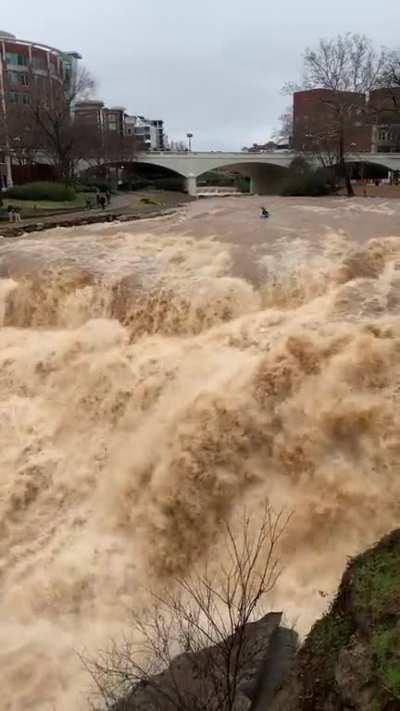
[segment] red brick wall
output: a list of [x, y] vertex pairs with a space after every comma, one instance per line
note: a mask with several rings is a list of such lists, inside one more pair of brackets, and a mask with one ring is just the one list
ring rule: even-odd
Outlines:
[[12, 170], [14, 183], [18, 185], [36, 181], [56, 181], [56, 173], [54, 167], [50, 165], [39, 164], [25, 166], [13, 165]]
[[346, 148], [359, 152], [371, 150], [371, 142], [372, 132], [370, 122], [365, 112], [366, 100], [365, 95], [348, 92], [337, 93], [324, 89], [317, 89], [308, 91], [296, 92], [293, 97], [294, 113], [294, 149], [300, 151], [312, 150], [322, 146], [334, 149], [337, 144], [337, 132], [338, 126], [336, 105], [341, 107], [346, 106], [346, 117], [344, 121], [344, 127]]
[[369, 101], [371, 106], [379, 110], [391, 110], [395, 109], [400, 110], [400, 87], [394, 87], [392, 88], [384, 88], [375, 90], [370, 93]]

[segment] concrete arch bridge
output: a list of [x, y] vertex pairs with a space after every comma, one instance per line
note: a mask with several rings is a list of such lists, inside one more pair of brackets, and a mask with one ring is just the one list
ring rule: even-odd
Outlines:
[[[288, 169], [292, 161], [298, 154], [291, 151], [278, 151], [269, 153], [223, 152], [187, 152], [173, 153], [169, 152], [151, 153], [144, 153], [137, 156], [137, 162], [166, 168], [180, 175], [186, 179], [186, 186], [188, 193], [194, 196], [197, 194], [197, 180], [203, 173], [224, 167], [231, 167], [250, 178], [250, 192], [258, 194], [265, 193], [270, 183], [271, 173], [271, 166], [282, 169]], [[347, 162], [352, 163], [369, 163], [382, 166], [392, 172], [400, 171], [400, 154], [365, 153], [348, 156]]]
[[[266, 194], [271, 184], [271, 176], [288, 169], [293, 159], [300, 155], [293, 151], [279, 151], [264, 153], [230, 152], [147, 152], [138, 154], [131, 164], [141, 164], [163, 168], [184, 178], [187, 192], [194, 197], [197, 193], [197, 180], [203, 174], [218, 168], [229, 167], [250, 178], [250, 192], [257, 194]], [[385, 168], [392, 173], [400, 170], [400, 153], [358, 153], [347, 157], [347, 163], [367, 163], [377, 165]], [[310, 162], [316, 162], [311, 155], [309, 156]], [[129, 160], [122, 163], [128, 164]]]

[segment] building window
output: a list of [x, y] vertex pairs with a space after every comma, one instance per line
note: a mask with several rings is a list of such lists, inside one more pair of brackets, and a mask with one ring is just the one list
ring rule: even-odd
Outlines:
[[18, 72], [12, 71], [8, 71], [8, 78], [9, 84], [13, 85], [18, 84]]
[[34, 69], [39, 70], [46, 70], [47, 68], [47, 63], [45, 57], [41, 56], [34, 56], [32, 59], [32, 64]]
[[48, 84], [48, 80], [47, 78], [42, 76], [34, 75], [33, 78], [34, 82], [37, 87], [37, 88], [41, 90], [47, 88]]
[[12, 66], [28, 66], [28, 55], [9, 52], [7, 52], [6, 55], [6, 61], [7, 65]]
[[30, 94], [24, 93], [14, 92], [10, 92], [9, 95], [9, 100], [11, 104], [29, 105], [31, 102], [31, 98]]
[[59, 69], [57, 64], [50, 62], [50, 72], [52, 77], [58, 78], [60, 75]]
[[11, 85], [16, 85], [29, 86], [29, 75], [27, 74], [14, 71], [8, 71], [8, 80]]

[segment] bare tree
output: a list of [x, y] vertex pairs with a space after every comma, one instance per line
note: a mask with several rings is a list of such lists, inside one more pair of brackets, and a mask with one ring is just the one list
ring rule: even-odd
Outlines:
[[382, 74], [387, 62], [387, 52], [383, 50], [377, 52], [368, 38], [360, 35], [344, 34], [330, 40], [321, 39], [316, 49], [307, 48], [304, 55], [303, 79], [300, 86], [287, 85], [286, 89], [290, 91], [299, 90], [322, 89], [320, 98], [321, 104], [320, 114], [304, 125], [294, 127], [306, 137], [305, 149], [316, 153], [317, 157], [334, 155], [349, 196], [354, 195], [347, 158], [357, 147], [356, 137], [359, 129], [363, 124], [368, 131], [369, 108], [367, 99], [369, 92], [380, 85]]
[[386, 61], [381, 75], [379, 91], [374, 92], [371, 104], [371, 109], [375, 111], [376, 117], [375, 121], [378, 139], [381, 132], [390, 143], [390, 150], [400, 152], [400, 50], [391, 50], [386, 52]]
[[381, 76], [381, 85], [387, 88], [400, 87], [400, 50], [390, 50], [386, 52], [385, 62]]
[[140, 147], [140, 146], [135, 135], [121, 135], [115, 132], [107, 131], [103, 136], [103, 146], [104, 162], [117, 164], [125, 162], [132, 162], [135, 158]]
[[80, 124], [85, 145], [84, 158], [87, 168], [87, 174], [93, 176], [106, 180], [110, 179], [110, 174], [116, 171], [121, 176], [120, 170], [124, 170], [132, 166], [139, 151], [143, 150], [143, 143], [134, 135], [121, 135], [119, 132], [107, 130], [98, 130], [91, 125]]
[[275, 131], [274, 131], [272, 136], [274, 140], [285, 140], [290, 146], [292, 142], [293, 136], [293, 108], [289, 106], [279, 118], [280, 127]]
[[[96, 699], [104, 708], [119, 711], [144, 707], [156, 711], [232, 711], [237, 705], [244, 683], [244, 669], [248, 669], [260, 656], [264, 642], [254, 635], [252, 622], [260, 616], [260, 608], [280, 575], [277, 547], [283, 532], [288, 524], [289, 516], [282, 514], [275, 515], [267, 505], [260, 525], [255, 530], [247, 513], [243, 515], [240, 537], [238, 541], [230, 524], [224, 524], [226, 564], [221, 565], [218, 576], [207, 561], [198, 571], [175, 580], [173, 588], [151, 593], [151, 604], [139, 613], [133, 613], [131, 635], [122, 644], [114, 643], [94, 660], [84, 662], [97, 688]], [[92, 708], [99, 708], [94, 701]]]
[[185, 142], [181, 140], [177, 141], [171, 141], [170, 146], [171, 151], [176, 152], [186, 152], [187, 150], [187, 146]]
[[44, 145], [38, 128], [28, 107], [12, 106], [7, 110], [7, 115], [4, 121], [4, 130], [7, 136], [9, 144], [9, 149], [16, 164], [20, 166], [32, 166], [36, 161], [38, 151]]
[[29, 109], [32, 122], [39, 137], [39, 146], [52, 160], [59, 178], [67, 182], [72, 181], [78, 161], [83, 158], [87, 149], [87, 136], [80, 126], [74, 123], [73, 108], [75, 102], [90, 95], [94, 88], [94, 81], [88, 71], [82, 68], [77, 75], [67, 86], [53, 82], [50, 88], [47, 82], [42, 86], [38, 83], [33, 93]]

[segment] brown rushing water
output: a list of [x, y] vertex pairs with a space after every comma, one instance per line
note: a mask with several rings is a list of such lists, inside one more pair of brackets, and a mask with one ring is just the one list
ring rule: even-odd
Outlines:
[[[243, 199], [203, 200], [168, 218], [137, 223], [53, 231], [16, 240], [0, 240], [0, 504], [1, 648], [2, 709], [83, 709], [87, 681], [74, 651], [94, 651], [125, 628], [129, 608], [140, 603], [143, 587], [188, 569], [218, 536], [221, 515], [234, 520], [242, 505], [247, 503], [256, 519], [261, 499], [268, 497], [274, 507], [295, 511], [281, 548], [286, 569], [271, 601], [304, 631], [326, 605], [348, 557], [399, 523], [400, 268], [400, 206], [397, 201]], [[259, 220], [258, 209], [264, 201], [272, 211], [271, 221]]]

